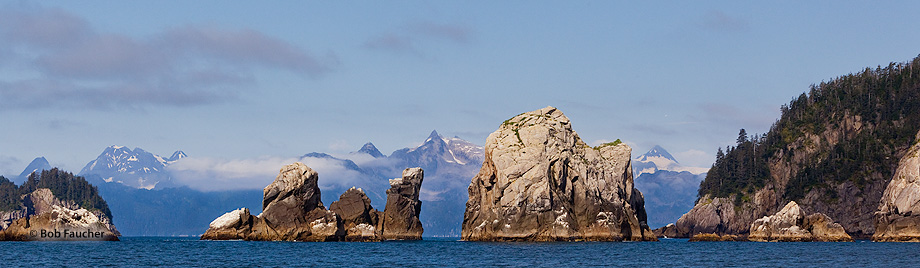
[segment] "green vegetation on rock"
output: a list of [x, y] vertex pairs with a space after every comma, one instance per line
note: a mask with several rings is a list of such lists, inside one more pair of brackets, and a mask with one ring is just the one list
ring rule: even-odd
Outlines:
[[40, 188], [49, 188], [55, 197], [63, 201], [72, 201], [84, 208], [91, 211], [100, 211], [111, 218], [112, 216], [107, 204], [99, 194], [97, 187], [90, 184], [82, 177], [75, 176], [71, 173], [62, 171], [56, 168], [49, 170], [45, 170], [40, 173], [32, 173], [24, 184], [18, 187], [6, 178], [0, 177], [0, 211], [7, 211], [19, 209], [21, 202], [21, 196], [32, 192]]
[[776, 189], [784, 200], [799, 200], [812, 190], [822, 191], [826, 202], [832, 202], [837, 196], [831, 187], [849, 182], [861, 190], [867, 183], [890, 179], [900, 159], [914, 141], [920, 127], [920, 56], [907, 63], [892, 63], [885, 67], [867, 68], [859, 73], [842, 76], [830, 81], [811, 86], [808, 93], [803, 93], [781, 108], [782, 115], [765, 135], [748, 137], [743, 130], [735, 147], [729, 147], [723, 152], [719, 147], [716, 162], [700, 186], [698, 196], [727, 197], [731, 195], [748, 200], [753, 192], [771, 182], [769, 163], [788, 167], [792, 174], [784, 189]]

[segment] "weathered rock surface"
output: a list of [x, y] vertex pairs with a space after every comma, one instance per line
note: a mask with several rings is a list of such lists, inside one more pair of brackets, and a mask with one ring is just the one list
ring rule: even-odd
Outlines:
[[766, 216], [753, 222], [750, 228], [748, 240], [752, 241], [769, 242], [804, 242], [817, 241], [832, 242], [853, 241], [840, 224], [834, 222], [827, 216], [820, 213], [816, 213], [806, 216], [804, 211], [792, 200], [779, 212], [771, 216]]
[[371, 205], [371, 201], [366, 195], [362, 189], [352, 187], [340, 196], [339, 200], [334, 202], [330, 206], [330, 210], [338, 215], [341, 219], [346, 232], [345, 241], [377, 241], [381, 240], [381, 234], [377, 232], [380, 215], [380, 212], [374, 209]]
[[881, 198], [878, 210], [875, 214], [876, 218], [876, 231], [873, 237], [874, 241], [901, 241], [920, 242], [920, 143], [915, 143], [900, 161], [897, 169], [893, 177], [887, 186]]
[[[402, 225], [407, 228], [400, 228], [398, 217], [393, 216], [394, 235], [387, 236], [386, 224], [383, 219], [390, 209], [389, 201], [384, 214], [371, 207], [370, 200], [361, 189], [351, 188], [340, 196], [340, 200], [332, 203], [328, 211], [320, 200], [320, 190], [317, 184], [318, 174], [304, 164], [297, 162], [281, 169], [274, 182], [263, 190], [263, 213], [257, 216], [251, 215], [248, 209], [242, 208], [227, 213], [212, 221], [207, 231], [201, 236], [201, 240], [247, 240], [270, 241], [378, 241], [386, 239], [421, 239], [421, 224], [418, 220], [418, 212], [421, 204], [418, 200], [418, 193], [422, 178], [422, 170], [417, 168], [407, 177], [397, 180], [406, 181], [414, 187], [414, 203], [407, 201], [394, 202], [392, 215], [401, 215], [404, 211], [414, 212], [414, 226], [411, 222]], [[408, 189], [393, 192], [398, 195], [410, 193]], [[403, 183], [397, 183], [402, 187]], [[405, 205], [410, 207], [399, 207]]]
[[30, 241], [39, 240], [96, 240], [117, 241], [119, 234], [109, 218], [100, 212], [91, 212], [82, 208], [72, 201], [64, 202], [56, 198], [48, 188], [39, 188], [31, 193], [22, 196], [22, 205], [21, 210], [3, 213], [2, 231], [0, 231], [0, 240]]
[[631, 148], [624, 144], [612, 143], [593, 148], [584, 143], [572, 129], [570, 120], [560, 111], [551, 106], [539, 110], [518, 115], [504, 122], [497, 131], [488, 136], [485, 147], [485, 160], [479, 173], [473, 178], [469, 188], [469, 197], [462, 227], [462, 239], [473, 241], [503, 241], [507, 240], [542, 241], [571, 240], [635, 241], [657, 240], [647, 226], [643, 195], [634, 188], [631, 166]]
[[690, 236], [689, 242], [714, 242], [737, 241], [746, 241], [741, 237], [736, 235], [724, 234], [726, 235], [721, 235], [713, 233], [701, 233], [693, 235], [691, 238]]
[[283, 167], [274, 181], [263, 189], [263, 213], [259, 216], [250, 215], [248, 209], [240, 209], [230, 212], [214, 220], [200, 239], [217, 240], [229, 240], [233, 239], [271, 241], [332, 241], [339, 240], [343, 237], [345, 232], [337, 215], [325, 209], [320, 199], [320, 190], [317, 184], [318, 174], [304, 164], [298, 162]]
[[419, 199], [420, 190], [424, 175], [422, 168], [408, 168], [403, 171], [402, 178], [398, 178], [389, 180], [391, 188], [386, 191], [387, 195], [387, 202], [383, 213], [381, 225], [383, 230], [382, 234], [385, 239], [406, 240], [420, 240], [423, 232], [423, 227], [419, 219], [419, 215], [421, 210], [421, 202]]

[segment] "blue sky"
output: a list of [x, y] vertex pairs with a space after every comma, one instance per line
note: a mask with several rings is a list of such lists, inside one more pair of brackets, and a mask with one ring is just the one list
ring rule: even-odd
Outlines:
[[868, 67], [909, 60], [920, 54], [920, 29], [910, 23], [920, 3], [912, 1], [859, 2], [823, 1], [737, 1], [689, 2], [581, 1], [575, 2], [495, 1], [289, 1], [269, 4], [240, 1], [57, 1], [25, 2], [0, 2], [0, 174], [17, 175], [33, 157], [44, 156], [54, 165], [77, 172], [109, 145], [136, 147], [167, 156], [179, 148], [192, 156], [232, 161], [270, 157], [291, 158], [310, 152], [346, 153], [371, 140], [385, 153], [422, 142], [433, 128], [448, 136], [457, 136], [479, 144], [508, 117], [552, 105], [569, 115], [578, 134], [591, 145], [621, 138], [633, 147], [635, 156], [659, 143], [686, 165], [710, 166], [717, 148], [732, 144], [740, 128], [762, 134], [779, 115], [779, 107], [814, 84]]

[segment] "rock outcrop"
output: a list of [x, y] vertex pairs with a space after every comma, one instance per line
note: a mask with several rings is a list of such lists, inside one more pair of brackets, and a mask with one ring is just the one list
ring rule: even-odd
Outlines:
[[403, 171], [402, 178], [398, 178], [389, 180], [391, 188], [386, 191], [387, 195], [387, 201], [381, 223], [383, 231], [382, 235], [384, 239], [393, 240], [420, 240], [423, 232], [423, 227], [419, 219], [419, 215], [421, 210], [421, 202], [419, 199], [420, 190], [424, 175], [422, 168], [408, 168]]
[[[393, 216], [394, 236], [387, 236], [386, 216], [391, 209], [389, 204], [383, 213], [372, 208], [370, 200], [360, 188], [352, 188], [341, 195], [339, 200], [330, 205], [330, 210], [326, 209], [320, 200], [321, 193], [317, 183], [319, 174], [302, 163], [297, 162], [281, 169], [274, 182], [263, 190], [263, 213], [257, 216], [251, 215], [248, 209], [242, 208], [227, 213], [212, 221], [207, 231], [201, 236], [201, 240], [246, 240], [269, 241], [378, 241], [388, 239], [421, 239], [421, 225], [418, 221], [418, 213], [421, 204], [418, 200], [418, 192], [422, 179], [422, 169], [412, 169], [411, 178], [395, 179], [399, 181], [407, 180], [414, 184], [414, 202], [402, 201], [394, 203], [392, 215], [400, 215], [404, 212], [414, 212], [415, 225], [404, 224], [407, 228], [398, 228], [399, 217]], [[398, 194], [410, 192], [393, 190]], [[405, 205], [410, 207], [399, 207]]]
[[337, 214], [342, 220], [344, 229], [346, 230], [345, 241], [381, 241], [381, 233], [377, 231], [379, 227], [380, 212], [375, 209], [371, 206], [371, 201], [366, 195], [362, 189], [352, 187], [340, 196], [339, 200], [334, 202], [330, 206], [330, 210]]
[[43, 240], [66, 241], [91, 240], [118, 241], [119, 233], [106, 215], [100, 212], [91, 212], [81, 207], [72, 201], [65, 202], [57, 199], [48, 188], [40, 188], [30, 193], [22, 196], [21, 210], [3, 213], [2, 231], [0, 231], [0, 240], [30, 241]]
[[485, 160], [479, 173], [473, 178], [469, 188], [469, 197], [462, 227], [462, 239], [472, 241], [546, 241], [569, 240], [634, 241], [657, 240], [647, 226], [643, 195], [634, 188], [631, 166], [631, 147], [615, 142], [593, 148], [584, 143], [572, 129], [571, 122], [562, 112], [551, 106], [535, 111], [521, 114], [504, 122], [497, 131], [488, 136], [485, 147]]
[[876, 216], [876, 231], [873, 237], [874, 241], [901, 241], [920, 242], [920, 142], [913, 145], [905, 156], [901, 159], [894, 175], [883, 193]]
[[239, 209], [228, 213], [214, 220], [200, 239], [217, 240], [228, 240], [233, 239], [271, 241], [336, 241], [343, 237], [345, 233], [338, 215], [326, 209], [320, 200], [320, 190], [317, 183], [318, 179], [318, 173], [303, 164], [298, 162], [283, 167], [274, 181], [263, 189], [263, 212], [258, 216], [250, 215], [248, 209]]
[[752, 241], [767, 242], [809, 242], [813, 241], [834, 242], [853, 241], [840, 224], [834, 222], [827, 216], [820, 213], [816, 213], [806, 216], [804, 211], [800, 208], [796, 202], [791, 201], [781, 210], [777, 213], [771, 216], [766, 216], [753, 222], [750, 228], [748, 240]]

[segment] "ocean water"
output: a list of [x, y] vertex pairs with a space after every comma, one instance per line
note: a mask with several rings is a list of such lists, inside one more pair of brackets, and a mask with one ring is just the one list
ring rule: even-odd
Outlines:
[[917, 267], [920, 243], [877, 243], [866, 241], [836, 243], [689, 242], [685, 239], [666, 239], [659, 242], [554, 242], [538, 243], [516, 242], [468, 242], [451, 239], [436, 238], [420, 241], [356, 242], [260, 242], [234, 241], [200, 241], [193, 238], [141, 237], [124, 237], [118, 242], [0, 242], [0, 267], [96, 267], [101, 266], [124, 267], [226, 267], [230, 266], [253, 267], [353, 267], [357, 266], [384, 267], [568, 267], [631, 266], [654, 267], [871, 267]]

